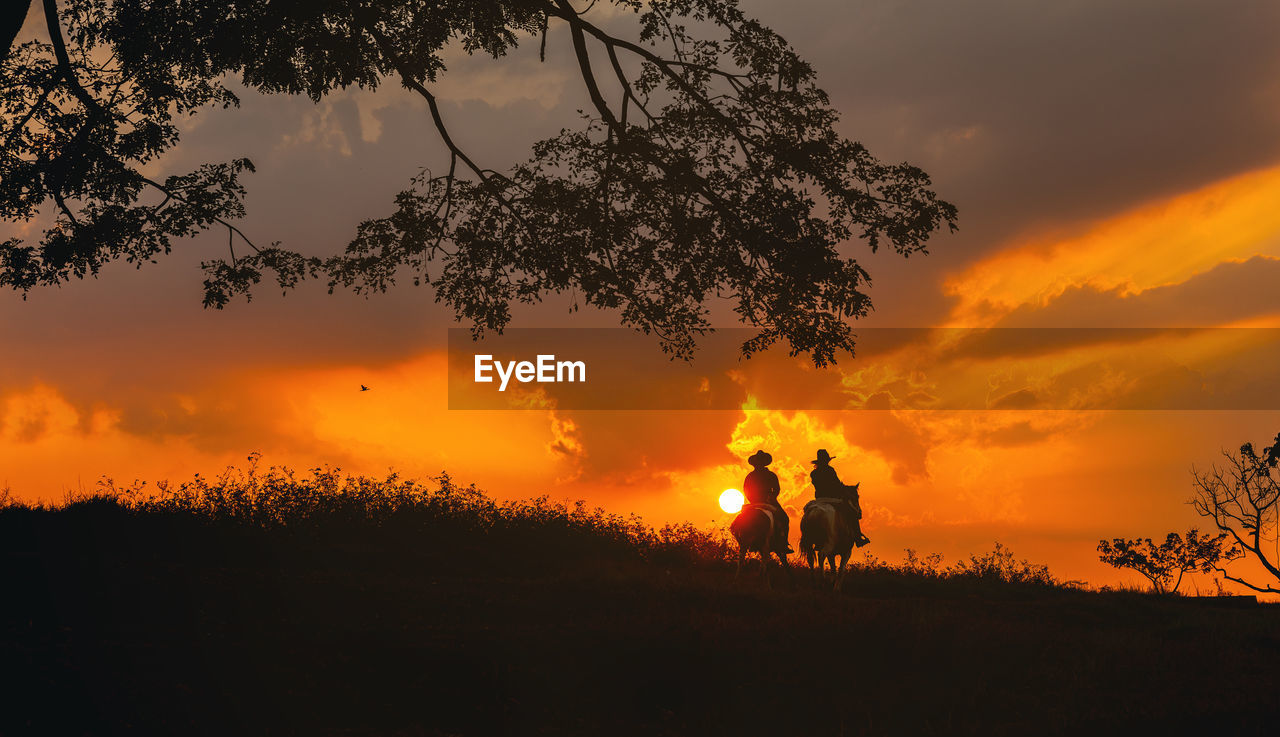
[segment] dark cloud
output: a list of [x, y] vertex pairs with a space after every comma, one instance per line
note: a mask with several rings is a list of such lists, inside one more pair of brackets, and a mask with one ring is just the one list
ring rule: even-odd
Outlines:
[[1070, 287], [1044, 305], [1025, 304], [1001, 318], [996, 327], [988, 329], [957, 330], [961, 337], [940, 357], [945, 360], [1023, 358], [1088, 347], [1131, 343], [1136, 348], [1150, 341], [1184, 337], [1235, 322], [1280, 314], [1280, 292], [1273, 286], [1280, 281], [1280, 259], [1258, 255], [1243, 262], [1225, 262], [1180, 282], [1129, 294], [1124, 288], [1102, 289], [1089, 285]]
[[1008, 409], [1029, 409], [1035, 407], [1038, 402], [1036, 394], [1031, 389], [1023, 388], [1001, 396], [991, 403], [991, 409], [999, 410]]
[[1009, 328], [998, 327], [987, 329], [959, 329], [960, 338], [954, 345], [941, 351], [939, 359], [943, 361], [974, 360], [989, 360], [1035, 357], [1083, 347], [1091, 347], [1112, 344], [1130, 344], [1167, 337], [1176, 333], [1186, 333], [1183, 329], [1161, 328]]
[[1264, 256], [1256, 256], [1245, 261], [1221, 263], [1182, 282], [1153, 288], [1134, 294], [1127, 294], [1123, 288], [1105, 290], [1090, 286], [1071, 287], [1043, 306], [1023, 305], [1001, 319], [999, 326], [1009, 328], [1039, 327], [1050, 328], [1141, 328], [1217, 326], [1256, 317], [1280, 314], [1280, 259]]
[[742, 418], [742, 413], [723, 411], [655, 412], [560, 412], [577, 426], [581, 447], [578, 461], [581, 474], [576, 481], [620, 495], [665, 493], [672, 490], [671, 473], [742, 462], [727, 449], [726, 441]]
[[[1272, 369], [1280, 359], [1280, 330], [1249, 330], [1230, 335], [1202, 334], [1193, 335], [1189, 346], [1176, 341], [1154, 342], [1140, 350], [1105, 351], [1080, 364], [1040, 376], [1032, 386], [1017, 386], [1018, 380], [1006, 382], [1011, 386], [1002, 386], [993, 372], [994, 389], [990, 409], [1148, 410], [1274, 410], [1280, 407], [1280, 396]], [[1197, 346], [1194, 341], [1208, 340], [1207, 346]]]
[[932, 442], [921, 430], [912, 426], [892, 412], [859, 413], [861, 414], [844, 418], [845, 437], [852, 444], [880, 455], [890, 465], [892, 481], [901, 486], [928, 476], [927, 459]]
[[1013, 3], [997, 0], [968, 2], [852, 3], [830, 0], [782, 5], [759, 0], [747, 6], [786, 36], [815, 66], [843, 117], [845, 130], [882, 157], [915, 162], [931, 173], [940, 191], [961, 208], [961, 233], [936, 238], [930, 257], [907, 261], [887, 252], [874, 257], [858, 251], [876, 280], [877, 324], [927, 324], [946, 310], [947, 299], [933, 287], [941, 270], [955, 268], [1028, 228], [1066, 228], [1280, 160], [1280, 47], [1274, 43], [1274, 29], [1280, 26], [1280, 5], [1262, 0], [1226, 4], [1161, 0]]
[[1043, 441], [1055, 435], [1057, 431], [1053, 428], [1041, 428], [1028, 421], [1018, 421], [1010, 424], [976, 433], [976, 439], [979, 443], [995, 447], [1017, 447], [1029, 445]]

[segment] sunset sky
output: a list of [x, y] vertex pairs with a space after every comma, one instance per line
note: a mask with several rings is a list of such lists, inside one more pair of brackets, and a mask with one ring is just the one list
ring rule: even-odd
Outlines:
[[[654, 522], [726, 523], [716, 498], [749, 471], [744, 459], [759, 447], [772, 452], [786, 503], [798, 508], [813, 495], [806, 476], [817, 448], [829, 450], [844, 481], [859, 482], [872, 552], [895, 561], [906, 547], [956, 558], [1001, 542], [1064, 578], [1103, 584], [1134, 580], [1097, 562], [1099, 537], [1161, 536], [1199, 522], [1189, 506], [1192, 465], [1206, 466], [1246, 441], [1268, 446], [1280, 428], [1280, 401], [1270, 394], [1280, 355], [1268, 330], [1134, 333], [1110, 341], [1064, 338], [1023, 349], [997, 340], [952, 344], [943, 330], [909, 350], [869, 351], [821, 373], [772, 356], [722, 371], [739, 393], [733, 410], [581, 411], [544, 403], [509, 411], [448, 410], [446, 336], [453, 317], [427, 290], [406, 285], [368, 300], [309, 283], [284, 296], [268, 288], [222, 311], [203, 310], [199, 262], [225, 249], [225, 233], [192, 240], [155, 265], [112, 264], [97, 279], [0, 299], [0, 482], [21, 499], [57, 500], [100, 479], [182, 480], [263, 453], [265, 463], [423, 476], [446, 471], [501, 498], [580, 499]], [[743, 5], [812, 61], [842, 118], [839, 130], [887, 161], [907, 160], [930, 172], [938, 193], [960, 209], [959, 232], [935, 236], [928, 256], [907, 258], [848, 245], [873, 276], [871, 328], [1280, 328], [1280, 6], [1267, 0], [1233, 2], [875, 2], [754, 0]], [[254, 160], [243, 231], [316, 256], [341, 251], [362, 219], [389, 214], [394, 196], [421, 167], [448, 168], [422, 100], [389, 83], [377, 92], [349, 90], [322, 101], [244, 93], [240, 110], [205, 110], [185, 123], [182, 144], [153, 167], [157, 175], [242, 155]], [[544, 64], [531, 40], [502, 62], [456, 52], [437, 92], [454, 135], [487, 166], [500, 169], [526, 157], [531, 143], [574, 123], [587, 100], [565, 44], [553, 32]], [[614, 314], [569, 313], [567, 298], [517, 312], [513, 327], [613, 327]], [[35, 8], [23, 34], [34, 36], [43, 20]], [[41, 226], [1, 224], [0, 237]]]

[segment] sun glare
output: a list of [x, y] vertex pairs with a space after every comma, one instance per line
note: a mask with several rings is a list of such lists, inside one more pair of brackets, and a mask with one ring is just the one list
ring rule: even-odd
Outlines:
[[724, 491], [719, 498], [719, 504], [723, 511], [727, 513], [734, 514], [740, 511], [744, 502], [744, 496], [739, 490], [730, 488]]

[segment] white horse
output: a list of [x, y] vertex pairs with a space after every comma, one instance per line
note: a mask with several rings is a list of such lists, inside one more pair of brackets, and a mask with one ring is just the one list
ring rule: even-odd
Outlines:
[[846, 503], [841, 499], [821, 498], [806, 503], [800, 524], [801, 530], [800, 549], [815, 577], [821, 577], [824, 573], [825, 564], [829, 562], [835, 579], [834, 590], [840, 590], [848, 561], [853, 548], [863, 538], [846, 524], [837, 510], [837, 506]]

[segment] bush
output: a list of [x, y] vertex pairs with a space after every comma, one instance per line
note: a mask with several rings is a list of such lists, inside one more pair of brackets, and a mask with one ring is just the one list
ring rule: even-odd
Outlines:
[[341, 546], [340, 557], [379, 550], [405, 554], [390, 559], [388, 563], [446, 554], [460, 566], [488, 565], [553, 567], [556, 559], [648, 561], [668, 567], [716, 566], [729, 560], [736, 548], [723, 529], [701, 530], [689, 523], [670, 524], [654, 530], [636, 515], [622, 516], [579, 501], [568, 505], [547, 498], [498, 502], [473, 485], [460, 486], [446, 473], [421, 481], [405, 479], [394, 473], [379, 477], [344, 474], [337, 468], [314, 468], [303, 474], [284, 467], [261, 468], [256, 453], [244, 468], [230, 468], [214, 478], [199, 475], [176, 486], [168, 483], [119, 485], [105, 478], [93, 494], [71, 497], [59, 508], [11, 504], [3, 521], [14, 545], [19, 536], [28, 548], [45, 528], [67, 541], [71, 548], [89, 554], [101, 546], [126, 547], [158, 555], [174, 550], [213, 546], [250, 548], [265, 545], [283, 553]]
[[1050, 574], [1047, 566], [1016, 559], [1011, 551], [1000, 543], [996, 542], [993, 551], [979, 555], [971, 555], [968, 560], [960, 560], [948, 570], [948, 576], [953, 577], [1000, 581], [1005, 583], [1056, 586], [1059, 582]]
[[[0, 516], [0, 539], [11, 548], [39, 546], [91, 557], [105, 549], [161, 558], [183, 555], [192, 558], [260, 564], [288, 558], [311, 565], [350, 566], [359, 555], [380, 566], [426, 566], [430, 570], [491, 568], [504, 573], [562, 571], [580, 562], [636, 562], [671, 569], [717, 568], [737, 560], [737, 545], [723, 525], [704, 530], [688, 522], [651, 527], [636, 515], [618, 515], [584, 503], [553, 503], [548, 497], [498, 502], [473, 485], [459, 486], [446, 472], [421, 482], [390, 473], [383, 477], [344, 474], [339, 468], [311, 468], [305, 475], [284, 467], [261, 468], [255, 453], [244, 468], [232, 467], [212, 478], [199, 475], [176, 486], [168, 483], [119, 485], [105, 478], [93, 494], [71, 497], [58, 509], [11, 504]], [[941, 554], [920, 554], [909, 548], [900, 563], [887, 563], [865, 550], [859, 572], [928, 580], [967, 579], [1018, 584], [1057, 585], [1045, 566], [1018, 560], [998, 542], [994, 550], [944, 568]]]

